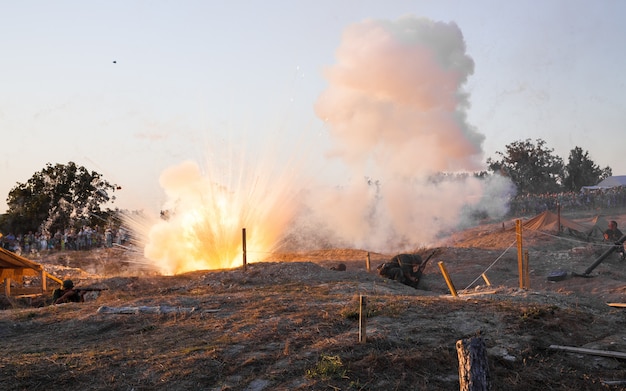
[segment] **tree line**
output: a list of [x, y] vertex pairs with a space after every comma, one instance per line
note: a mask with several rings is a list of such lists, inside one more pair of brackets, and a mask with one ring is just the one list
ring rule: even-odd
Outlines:
[[[115, 222], [119, 209], [102, 208], [107, 203], [114, 203], [115, 197], [114, 192], [122, 188], [105, 180], [101, 174], [71, 162], [65, 164], [48, 164], [24, 183], [18, 183], [10, 191], [6, 200], [8, 207], [7, 213], [0, 216], [0, 233], [18, 233], [39, 232], [51, 235], [69, 230], [79, 231], [85, 227], [100, 228], [110, 228]], [[533, 140], [527, 139], [513, 142], [505, 146], [505, 150], [496, 152], [496, 158], [488, 158], [486, 163], [489, 170], [473, 174], [480, 177], [492, 175], [501, 175], [509, 178], [516, 187], [518, 197], [525, 197], [529, 195], [578, 191], [585, 185], [593, 185], [613, 174], [610, 167], [600, 168], [591, 158], [588, 152], [577, 146], [571, 150], [566, 164], [542, 139]]]

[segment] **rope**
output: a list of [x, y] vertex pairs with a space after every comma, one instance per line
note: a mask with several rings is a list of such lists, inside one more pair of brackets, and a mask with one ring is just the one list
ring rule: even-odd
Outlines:
[[504, 250], [502, 254], [493, 261], [483, 272], [464, 289], [463, 288], [462, 292], [466, 292], [473, 284], [481, 278], [482, 274], [484, 274], [492, 268], [506, 253], [512, 247], [517, 243], [517, 240], [510, 243], [512, 244], [508, 246], [508, 248]]
[[[614, 246], [614, 244], [604, 243], [589, 242], [577, 239], [567, 238], [547, 233], [548, 232], [538, 231], [532, 231], [537, 233], [554, 238], [582, 244], [591, 244], [595, 246], [610, 247]], [[487, 268], [487, 269], [467, 286], [467, 287], [461, 291], [465, 292], [479, 280], [482, 276], [484, 274], [496, 264], [504, 255], [517, 241], [517, 239], [491, 264]], [[516, 233], [516, 237], [521, 235], [518, 233]]]
[[568, 238], [551, 234], [541, 231], [534, 231], [536, 232], [543, 235], [562, 240], [564, 240], [576, 243], [585, 244], [585, 245], [590, 244], [594, 246], [603, 247], [612, 247], [616, 244], [609, 243], [606, 243], [590, 242], [577, 239]]

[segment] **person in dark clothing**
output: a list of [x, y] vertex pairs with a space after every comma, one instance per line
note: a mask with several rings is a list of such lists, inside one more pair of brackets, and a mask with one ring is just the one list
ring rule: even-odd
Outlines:
[[59, 304], [71, 302], [84, 302], [84, 292], [79, 291], [74, 289], [74, 285], [72, 280], [64, 280], [61, 288], [56, 288], [53, 292], [52, 304]]
[[608, 229], [604, 231], [604, 237], [605, 241], [614, 243], [619, 247], [615, 250], [621, 260], [625, 260], [625, 255], [624, 244], [616, 244], [623, 235], [623, 233], [618, 228], [617, 221], [611, 220], [608, 225]]
[[378, 267], [378, 272], [381, 276], [392, 279], [414, 288], [417, 288], [421, 274], [420, 266], [422, 263], [422, 257], [417, 254], [398, 254], [389, 261], [382, 264]]

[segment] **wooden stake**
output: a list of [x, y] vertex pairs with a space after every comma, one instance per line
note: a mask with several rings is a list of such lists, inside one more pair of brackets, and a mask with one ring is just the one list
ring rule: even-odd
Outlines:
[[523, 265], [522, 242], [522, 227], [521, 220], [517, 218], [516, 223], [516, 234], [517, 242], [518, 264], [519, 284], [519, 288], [522, 289], [524, 288], [524, 276]]
[[438, 264], [443, 276], [450, 291], [453, 297], [458, 297], [457, 291], [456, 290], [452, 282], [444, 265], [443, 261], [439, 261]]
[[245, 272], [247, 269], [247, 254], [246, 245], [246, 228], [243, 228], [242, 231], [242, 247], [243, 267], [243, 271]]
[[486, 274], [484, 273], [482, 273], [481, 276], [485, 282], [487, 286], [491, 286], [491, 284]]
[[47, 274], [43, 268], [42, 267], [41, 274], [42, 290], [42, 294], [45, 295], [47, 290], [47, 280], [46, 276]]
[[367, 272], [370, 272], [371, 268], [370, 270], [370, 254], [368, 251], [366, 258], [366, 268]]
[[459, 364], [459, 375], [460, 391], [485, 391], [490, 390], [490, 376], [485, 344], [482, 338], [475, 337], [470, 339], [460, 340], [456, 341], [456, 346]]
[[367, 338], [366, 335], [366, 327], [367, 309], [366, 311], [367, 304], [366, 297], [360, 294], [359, 301], [359, 343], [366, 343]]
[[526, 250], [524, 253], [524, 286], [525, 290], [530, 288], [529, 269], [529, 252]]

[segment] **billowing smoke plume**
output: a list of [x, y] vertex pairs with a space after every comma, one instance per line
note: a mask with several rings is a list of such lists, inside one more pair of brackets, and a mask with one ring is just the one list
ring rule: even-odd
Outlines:
[[469, 107], [468, 95], [461, 89], [474, 70], [474, 63], [467, 53], [462, 33], [456, 24], [439, 22], [411, 17], [405, 17], [395, 21], [370, 20], [347, 27], [337, 53], [337, 63], [325, 71], [329, 86], [316, 103], [316, 114], [326, 122], [335, 146], [328, 157], [339, 159], [348, 166], [352, 175], [351, 182], [339, 189], [312, 197], [313, 207], [333, 231], [348, 243], [366, 248], [391, 251], [415, 247], [433, 241], [438, 234], [459, 225], [461, 212], [471, 205], [494, 206], [502, 214], [504, 204], [496, 196], [485, 202], [485, 183], [469, 175], [460, 176], [440, 173], [475, 171], [481, 167], [483, 136], [467, 123], [465, 110]]

